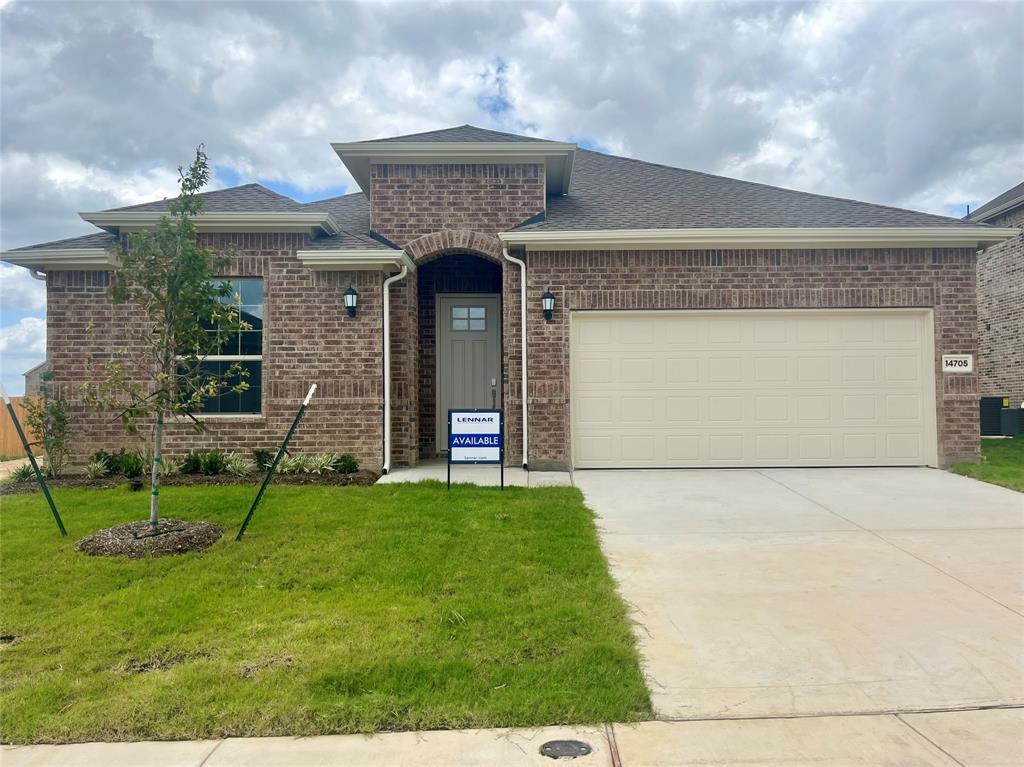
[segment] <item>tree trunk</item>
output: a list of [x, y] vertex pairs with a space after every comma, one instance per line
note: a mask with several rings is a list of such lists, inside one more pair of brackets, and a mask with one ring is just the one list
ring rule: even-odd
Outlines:
[[156, 528], [159, 523], [159, 487], [161, 472], [161, 451], [164, 422], [163, 417], [163, 411], [157, 413], [157, 419], [154, 427], [153, 448], [153, 458], [151, 472], [151, 507], [149, 523], [151, 528]]

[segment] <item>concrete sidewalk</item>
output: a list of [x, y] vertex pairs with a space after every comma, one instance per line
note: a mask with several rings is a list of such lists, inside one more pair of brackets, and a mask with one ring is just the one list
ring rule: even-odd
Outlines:
[[541, 744], [553, 739], [577, 739], [592, 746], [590, 755], [557, 761], [578, 767], [745, 767], [780, 765], [788, 767], [876, 767], [880, 765], [913, 765], [917, 767], [1009, 767], [1024, 764], [1024, 707], [937, 713], [644, 723], [585, 728], [557, 727], [511, 730], [443, 731], [294, 738], [242, 738], [213, 741], [92, 744], [4, 747], [0, 761], [4, 767], [359, 767], [449, 767], [539, 767], [556, 761], [540, 754]]

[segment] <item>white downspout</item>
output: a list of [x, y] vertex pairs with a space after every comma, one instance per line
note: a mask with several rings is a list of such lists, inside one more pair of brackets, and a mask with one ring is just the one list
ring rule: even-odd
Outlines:
[[392, 284], [401, 280], [408, 274], [408, 264], [403, 260], [400, 271], [396, 274], [384, 280], [383, 285], [383, 360], [384, 372], [383, 376], [384, 396], [384, 430], [383, 463], [382, 470], [383, 474], [389, 473], [391, 466], [391, 398], [390, 319], [389, 312], [390, 306], [389, 289]]
[[520, 268], [521, 320], [521, 374], [523, 451], [522, 458], [522, 464], [524, 469], [528, 470], [528, 407], [527, 384], [527, 280], [526, 265], [524, 261], [510, 255], [507, 246], [503, 245], [502, 252], [505, 259], [512, 263], [517, 264]]
[[45, 273], [32, 268], [28, 269], [31, 277], [37, 280], [45, 282], [47, 278]]

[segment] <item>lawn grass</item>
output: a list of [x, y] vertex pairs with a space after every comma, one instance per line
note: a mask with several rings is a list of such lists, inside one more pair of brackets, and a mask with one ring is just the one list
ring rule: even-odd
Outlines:
[[981, 439], [982, 463], [959, 463], [949, 467], [952, 472], [1019, 491], [1024, 493], [1024, 437], [998, 439]]
[[2, 547], [0, 633], [18, 638], [0, 646], [0, 738], [19, 743], [318, 734], [410, 729], [593, 723], [648, 718], [651, 708], [625, 611], [599, 549], [591, 515], [576, 489], [482, 488], [425, 483], [356, 487], [272, 487], [241, 544], [232, 539], [255, 492], [252, 486], [167, 487], [161, 502], [167, 516], [221, 522], [229, 531], [206, 553], [134, 561], [89, 557], [73, 551], [74, 541], [107, 526], [145, 517], [149, 496], [122, 487], [114, 490], [59, 489], [54, 494], [71, 536], [62, 540], [40, 494], [1, 497], [0, 540]]

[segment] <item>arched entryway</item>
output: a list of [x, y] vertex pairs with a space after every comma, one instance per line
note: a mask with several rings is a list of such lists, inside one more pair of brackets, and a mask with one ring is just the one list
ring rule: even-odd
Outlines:
[[445, 415], [449, 407], [502, 407], [502, 266], [490, 258], [458, 250], [422, 258], [416, 271], [417, 288], [418, 452], [421, 459], [433, 458], [446, 448], [444, 443]]

